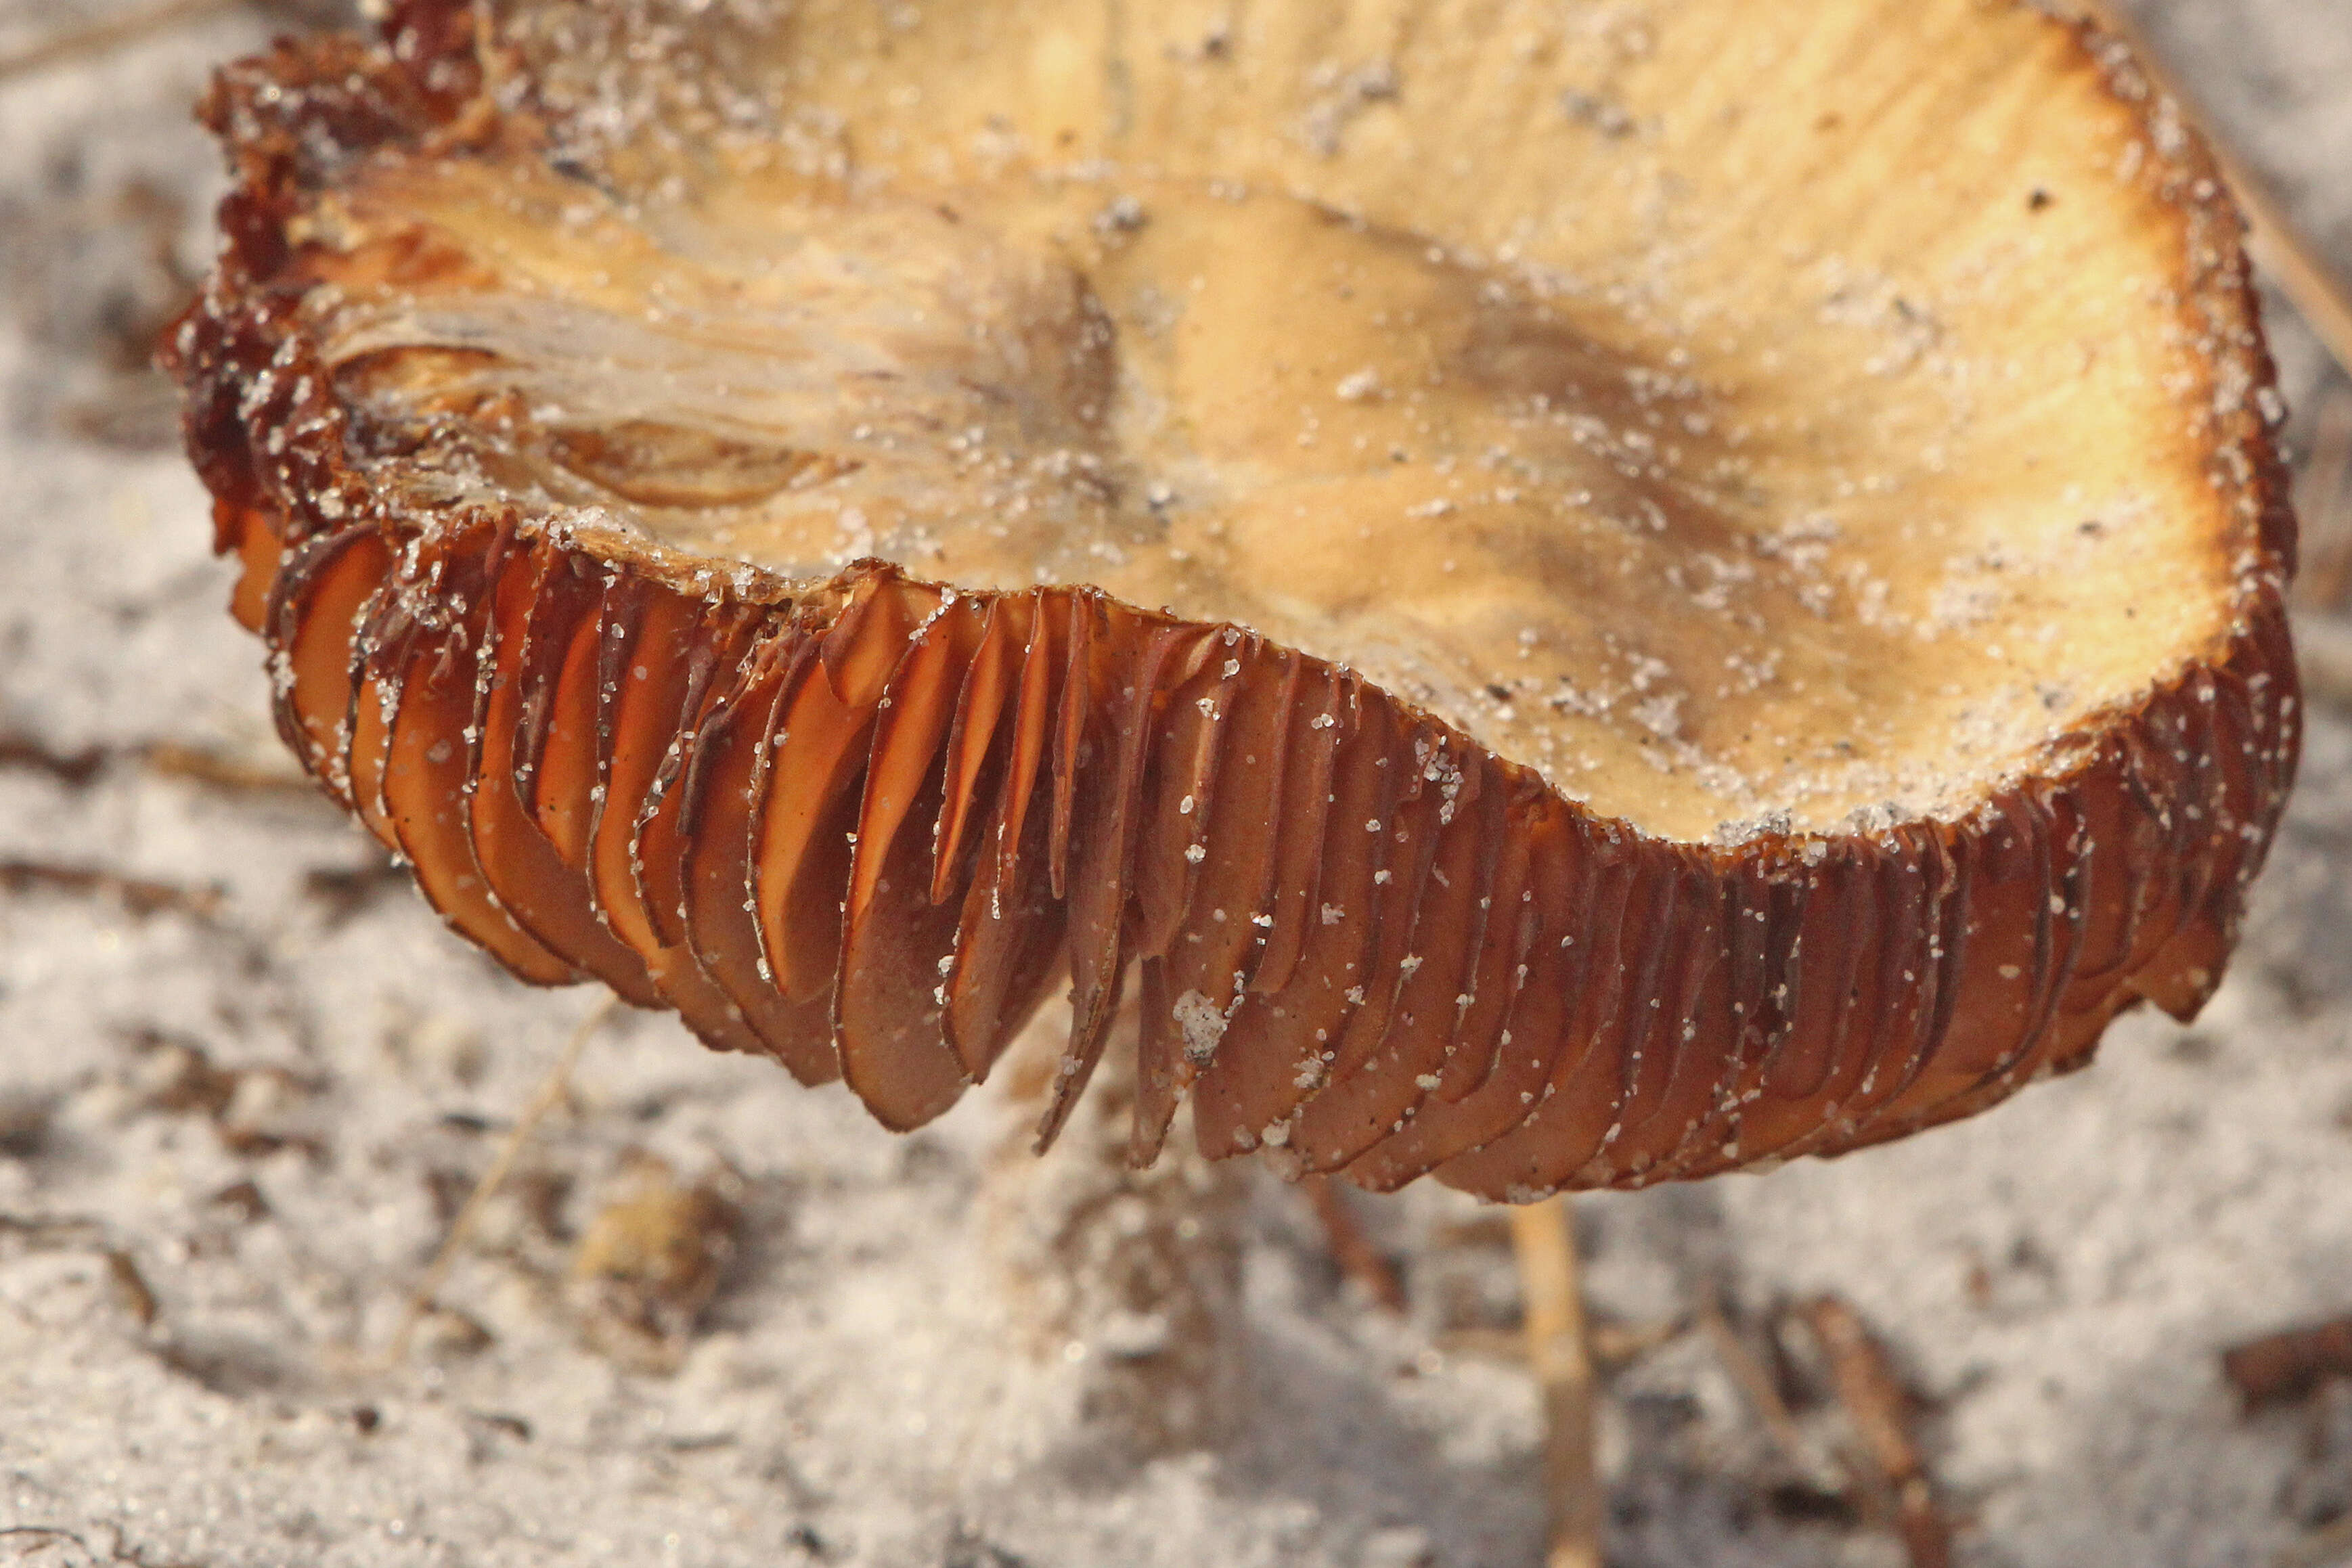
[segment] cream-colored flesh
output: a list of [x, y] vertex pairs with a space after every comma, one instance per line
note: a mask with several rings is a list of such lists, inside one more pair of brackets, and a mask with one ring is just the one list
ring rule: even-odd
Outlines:
[[[2231, 591], [2225, 522], [2189, 438], [2213, 402], [2163, 277], [2181, 240], [2131, 188], [2129, 118], [2038, 20], [1962, 5], [1816, 6], [1817, 34], [1731, 0], [1664, 11], [1604, 84], [1575, 63], [1591, 39], [1555, 32], [1516, 68], [1549, 77], [1517, 139], [1487, 122], [1506, 57], [1455, 43], [1291, 81], [1255, 56], [1311, 46], [1345, 63], [1347, 28], [1395, 7], [1344, 6], [1320, 43], [1238, 37], [1210, 55], [1100, 31], [1108, 9], [1071, 0], [1014, 38], [953, 17], [864, 56], [856, 26], [796, 23], [785, 72], [832, 126], [824, 158], [708, 152], [666, 193], [626, 203], [525, 151], [370, 168], [316, 215], [331, 358], [378, 422], [433, 432], [420, 458], [461, 494], [478, 478], [636, 525], [665, 545], [813, 579], [869, 554], [969, 588], [1083, 580], [1192, 618], [1241, 622], [1412, 697], [1601, 811], [1679, 839], [1961, 811], [2059, 734], [2217, 639]], [[1711, 25], [1769, 68], [1744, 83], [1701, 72], [1678, 100], [1654, 95], [1653, 63], [1697, 50]], [[1966, 47], [1871, 71], [1870, 25], [1951, 30]], [[395, 241], [441, 259], [431, 278], [380, 287], [365, 257]], [[1281, 98], [1258, 145], [1231, 130], [1234, 105]], [[1501, 6], [1502, 23], [1622, 8]], [[1181, 33], [1181, 7], [1142, 29]]]

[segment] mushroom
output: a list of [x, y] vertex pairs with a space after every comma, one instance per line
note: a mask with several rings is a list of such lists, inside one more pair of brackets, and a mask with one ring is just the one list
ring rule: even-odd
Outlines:
[[171, 350], [243, 621], [268, 644], [281, 734], [318, 781], [401, 856], [449, 924], [533, 984], [594, 980], [814, 1084], [839, 1077], [890, 1128], [940, 1116], [1066, 979], [1074, 1014], [1042, 1129], [1049, 1140], [1103, 1056], [1126, 988], [1138, 998], [1133, 1158], [1150, 1161], [1188, 1095], [1199, 1146], [1389, 1189], [1424, 1175], [1498, 1200], [1696, 1176], [1901, 1137], [2086, 1061], [2108, 1020], [2144, 999], [2186, 1018], [2215, 988], [2294, 769], [2298, 710], [2281, 597], [2293, 550], [2271, 381], [2232, 209], [2206, 152], [2118, 47], [2030, 8], [1952, 0], [1697, 1], [1662, 9], [1432, 0], [1125, 8], [1083, 0], [908, 7], [402, 0], [383, 39], [290, 42], [224, 72], [205, 110], [235, 166], [219, 267]]

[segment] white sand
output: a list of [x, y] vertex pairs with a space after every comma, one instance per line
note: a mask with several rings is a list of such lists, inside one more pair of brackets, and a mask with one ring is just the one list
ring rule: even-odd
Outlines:
[[[592, 998], [525, 992], [451, 936], [396, 883], [340, 916], [304, 879], [373, 863], [362, 837], [320, 801], [206, 789], [120, 760], [84, 786], [0, 766], [0, 853], [226, 889], [215, 923], [52, 891], [0, 894], [0, 1554], [39, 1564], [794, 1563], [1066, 1568], [1085, 1564], [1517, 1565], [1535, 1559], [1534, 1401], [1518, 1371], [1460, 1333], [1509, 1323], [1509, 1264], [1468, 1203], [1434, 1190], [1359, 1206], [1403, 1265], [1414, 1306], [1396, 1322], [1338, 1282], [1299, 1197], [1251, 1172], [1239, 1227], [1245, 1401], [1222, 1446], [1138, 1463], [1072, 1403], [1151, 1331], [1101, 1317], [1042, 1370], [1018, 1352], [983, 1176], [1002, 1113], [982, 1098], [914, 1139], [883, 1134], [836, 1091], [803, 1093], [770, 1065], [707, 1054], [668, 1019], [631, 1015], [599, 1037], [524, 1164], [554, 1228], [500, 1203], [441, 1295], [488, 1336], [437, 1319], [403, 1370], [368, 1370], [446, 1224], [434, 1197], [463, 1191]], [[1967, 1124], [1867, 1155], [1581, 1206], [1596, 1312], [1635, 1327], [1677, 1317], [1717, 1291], [1751, 1321], [1790, 1294], [1836, 1290], [1857, 1302], [1936, 1407], [1924, 1430], [1969, 1564], [2136, 1568], [2259, 1564], [2352, 1504], [2352, 1399], [2239, 1418], [2216, 1351], [2248, 1333], [2352, 1309], [2352, 719], [2315, 714], [2302, 790], [2231, 984], [2194, 1030], [2135, 1017], [2114, 1030], [2098, 1067]], [[168, 292], [122, 215], [127, 181], [209, 203], [213, 153], [184, 120], [205, 65], [260, 36], [232, 20], [0, 89], [0, 724], [61, 750], [184, 741], [278, 767], [254, 646], [220, 612], [228, 574], [206, 559], [205, 500], [173, 448], [156, 445], [152, 387], [97, 367], [90, 341], [110, 310]], [[1898, 1562], [1883, 1530], [1793, 1518], [1765, 1495], [1792, 1477], [1700, 1335], [1683, 1334], [1617, 1373], [1607, 1406], [1615, 1560], [1625, 1565]], [[2315, 228], [2352, 256], [2352, 5], [2346, 0], [2172, 0], [2150, 19]], [[723, 1283], [675, 1375], [630, 1370], [584, 1342], [561, 1279], [566, 1246], [631, 1148], [656, 1151], [687, 1175], [731, 1166], [747, 1219]], [[197, 1089], [160, 1036], [245, 1072], [222, 1115], [173, 1106]], [[2278, 332], [2291, 394], [2312, 401], [2320, 361], [2291, 325]], [[42, 0], [0, 0], [0, 51], [63, 14]], [[69, 434], [76, 402], [111, 397], [114, 445]], [[221, 1124], [294, 1140], [235, 1153]], [[152, 1324], [110, 1260], [111, 1251], [152, 1291]], [[215, 1197], [249, 1181], [267, 1212]]]

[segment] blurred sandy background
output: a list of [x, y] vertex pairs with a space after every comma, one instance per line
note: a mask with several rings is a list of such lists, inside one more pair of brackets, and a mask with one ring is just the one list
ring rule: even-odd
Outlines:
[[[1535, 1399], [1514, 1356], [1515, 1288], [1496, 1217], [1438, 1190], [1351, 1205], [1403, 1282], [1402, 1313], [1340, 1273], [1303, 1197], [1255, 1171], [1189, 1195], [1091, 1176], [1083, 1137], [1043, 1174], [1003, 1167], [1002, 1110], [983, 1095], [925, 1134], [891, 1139], [834, 1092], [801, 1092], [772, 1066], [710, 1056], [667, 1018], [625, 1016], [599, 1032], [394, 1369], [379, 1364], [439, 1237], [593, 998], [526, 992], [452, 936], [331, 809], [298, 786], [269, 730], [257, 648], [221, 612], [227, 586], [147, 347], [205, 264], [215, 155], [186, 117], [210, 64], [339, 13], [337, 0], [204, 5], [137, 40], [41, 64], [25, 53], [69, 27], [138, 9], [119, 0], [0, 0], [0, 1558], [43, 1565], [859, 1563], [895, 1568], [1184, 1564], [1517, 1568], [1537, 1553]], [[2261, 1332], [2352, 1312], [2352, 682], [2343, 674], [2351, 601], [2308, 611], [2338, 650], [2334, 696], [2315, 699], [2303, 785], [2231, 984], [2194, 1029], [2134, 1017], [2113, 1031], [2098, 1066], [1965, 1125], [1839, 1162], [1579, 1206], [1609, 1370], [1603, 1437], [1615, 1563], [1897, 1565], [1905, 1559], [1786, 1304], [1828, 1291], [1854, 1301], [1919, 1399], [1916, 1428], [1961, 1563], [1989, 1568], [2315, 1568], [2352, 1556], [2352, 1385], [2242, 1415], [2218, 1353]], [[2148, 0], [2149, 31], [2340, 269], [2352, 274], [2352, 0]], [[2323, 552], [2352, 537], [2352, 386], [2273, 306], [2307, 525]], [[1207, 1280], [1193, 1315], [1061, 1294], [1050, 1274], [1136, 1249]], [[1745, 1358], [1791, 1406], [1777, 1433], [1735, 1371]], [[1030, 1204], [1073, 1218], [1066, 1233], [1024, 1229]]]

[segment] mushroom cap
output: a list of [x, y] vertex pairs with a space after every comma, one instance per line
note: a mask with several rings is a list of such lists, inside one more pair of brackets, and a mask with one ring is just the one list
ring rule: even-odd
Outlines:
[[1696, 1176], [1902, 1136], [2086, 1061], [2108, 1019], [2144, 998], [2187, 1017], [2215, 987], [2294, 767], [2298, 715], [2281, 596], [2293, 557], [2271, 379], [2232, 210], [2205, 152], [2113, 42], [2030, 10], [1960, 0], [1696, 0], [1667, 9], [1463, 0], [1131, 9], [1079, 0], [905, 7], [405, 0], [378, 45], [320, 37], [229, 68], [205, 106], [236, 172], [219, 267], [171, 350], [243, 617], [269, 644], [282, 734], [321, 783], [399, 854], [450, 923], [529, 981], [602, 980], [724, 1049], [766, 1052], [906, 1129], [944, 1112], [1066, 973], [1075, 1015], [1045, 1135], [1087, 1082], [1128, 985], [1140, 997], [1136, 1157], [1150, 1159], [1187, 1093], [1200, 1145], [1388, 1188], [1425, 1174], [1496, 1198]]

